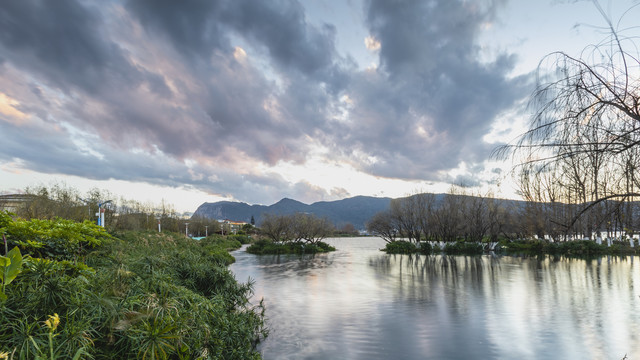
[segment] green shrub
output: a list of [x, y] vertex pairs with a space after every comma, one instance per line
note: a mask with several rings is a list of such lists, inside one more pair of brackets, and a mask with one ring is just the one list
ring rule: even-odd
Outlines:
[[249, 253], [257, 255], [268, 254], [284, 254], [289, 252], [284, 252], [288, 249], [281, 244], [277, 244], [272, 241], [265, 239], [261, 239], [249, 246], [246, 250]]
[[72, 260], [84, 256], [93, 249], [99, 247], [104, 240], [110, 238], [109, 234], [101, 227], [87, 221], [80, 223], [58, 218], [53, 220], [44, 220], [34, 219], [27, 221], [20, 219], [13, 221], [7, 221], [7, 215], [5, 211], [2, 219], [3, 227], [9, 247], [18, 246], [26, 254], [36, 257], [44, 257], [59, 260]]
[[508, 253], [546, 254], [556, 255], [581, 256], [594, 256], [608, 254], [639, 254], [640, 248], [632, 248], [625, 242], [616, 242], [610, 247], [605, 244], [600, 245], [591, 240], [582, 240], [558, 242], [550, 242], [543, 240], [521, 240], [517, 241], [508, 241], [500, 243], [500, 249]]
[[482, 244], [473, 242], [454, 242], [452, 243], [447, 243], [444, 248], [443, 252], [449, 255], [478, 255], [484, 252]]
[[418, 251], [420, 254], [429, 255], [433, 253], [434, 251], [433, 246], [428, 242], [420, 242], [420, 247], [419, 245]]
[[226, 238], [237, 241], [242, 245], [251, 243], [252, 240], [250, 236], [246, 235], [230, 235]]
[[335, 251], [336, 249], [336, 248], [324, 242], [320, 241], [314, 244], [321, 250], [323, 250], [319, 252], [328, 252]]
[[599, 245], [595, 242], [590, 240], [579, 240], [577, 241], [570, 241], [562, 242], [546, 243], [543, 249], [545, 253], [560, 255], [582, 255], [586, 256], [591, 255], [603, 254], [616, 249], [609, 248], [605, 245]]
[[543, 240], [533, 239], [528, 239], [526, 240], [519, 240], [509, 241], [501, 243], [501, 247], [504, 251], [509, 252], [528, 252], [532, 253], [539, 254], [543, 252], [547, 243], [547, 242]]
[[398, 241], [388, 242], [383, 250], [388, 254], [412, 254], [417, 252], [417, 248], [415, 244], [411, 242], [402, 240], [396, 240]]

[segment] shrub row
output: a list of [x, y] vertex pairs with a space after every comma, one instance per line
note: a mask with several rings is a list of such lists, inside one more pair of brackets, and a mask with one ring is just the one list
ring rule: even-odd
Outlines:
[[544, 240], [540, 240], [530, 239], [532, 240], [508, 241], [502, 241], [499, 245], [502, 251], [509, 253], [549, 254], [556, 255], [584, 256], [603, 255], [636, 254], [640, 254], [639, 247], [630, 247], [628, 243], [615, 241], [610, 247], [605, 244], [598, 244], [591, 240], [581, 240], [561, 242], [549, 242]]
[[[574, 256], [593, 256], [611, 254], [611, 255], [628, 254], [640, 254], [640, 247], [631, 248], [626, 242], [615, 242], [610, 247], [604, 244], [598, 244], [594, 241], [584, 240], [561, 242], [550, 242], [542, 240], [521, 240], [517, 241], [503, 240], [502, 239], [494, 251], [510, 254], [516, 253], [535, 254], [565, 255]], [[417, 253], [428, 254], [439, 252], [438, 249], [434, 249], [429, 243], [421, 242], [419, 246], [412, 242], [401, 240], [387, 243], [383, 251], [390, 254], [413, 254]], [[450, 255], [478, 255], [484, 253], [484, 247], [481, 243], [456, 241], [445, 244], [442, 253]]]
[[[436, 253], [441, 251], [437, 248], [434, 248], [429, 242], [421, 242], [419, 246], [412, 242], [401, 240], [391, 242], [388, 242], [382, 251], [383, 251], [389, 254], [423, 254], [427, 255]], [[480, 244], [468, 242], [454, 242], [450, 243], [447, 243], [441, 252], [446, 254], [453, 255], [475, 255], [483, 253], [483, 246]]]

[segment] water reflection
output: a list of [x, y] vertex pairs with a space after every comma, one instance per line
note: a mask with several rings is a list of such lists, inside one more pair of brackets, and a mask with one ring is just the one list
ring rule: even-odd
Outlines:
[[299, 255], [285, 254], [283, 255], [267, 255], [255, 256], [255, 264], [262, 269], [264, 273], [268, 278], [272, 276], [280, 277], [287, 276], [307, 276], [315, 274], [317, 270], [331, 266], [333, 262], [333, 258], [334, 254], [315, 254]]
[[231, 268], [240, 282], [250, 277], [256, 280], [256, 298], [265, 298], [271, 334], [261, 348], [265, 359], [406, 359], [513, 358], [536, 359], [561, 358], [603, 358], [620, 359], [626, 354], [638, 356], [640, 317], [640, 273], [632, 257], [613, 257], [589, 260], [542, 257], [534, 257], [386, 255], [376, 250], [384, 245], [379, 239], [335, 239], [330, 242], [340, 251], [316, 256], [254, 256], [241, 251], [234, 253], [237, 261]]

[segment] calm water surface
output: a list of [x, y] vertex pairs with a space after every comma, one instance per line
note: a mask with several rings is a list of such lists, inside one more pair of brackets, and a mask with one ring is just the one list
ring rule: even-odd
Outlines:
[[264, 297], [271, 334], [260, 347], [264, 359], [568, 359], [622, 359], [626, 353], [630, 359], [640, 359], [640, 257], [605, 257], [598, 260], [552, 259], [483, 256], [479, 257], [387, 255], [378, 251], [385, 243], [379, 238], [345, 238], [326, 240], [339, 250], [333, 253], [311, 256], [255, 256], [240, 250], [233, 253], [237, 262], [230, 267], [238, 281], [255, 280], [254, 304]]

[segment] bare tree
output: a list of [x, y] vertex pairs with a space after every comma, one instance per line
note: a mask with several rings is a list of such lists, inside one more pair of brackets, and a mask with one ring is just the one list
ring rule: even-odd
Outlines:
[[321, 218], [313, 214], [299, 213], [291, 215], [276, 215], [267, 213], [262, 216], [262, 220], [260, 226], [261, 233], [276, 242], [289, 242], [287, 241], [299, 242], [303, 241], [314, 244], [330, 236], [335, 231], [332, 223], [326, 218]]
[[338, 231], [339, 233], [349, 235], [358, 235], [359, 233], [358, 231], [353, 224], [349, 223], [345, 223]]
[[419, 223], [419, 227], [423, 234], [425, 240], [430, 240], [434, 238], [434, 214], [436, 203], [436, 198], [434, 194], [428, 193], [423, 193], [414, 195], [414, 205], [415, 205]]
[[462, 225], [464, 221], [461, 216], [462, 204], [462, 197], [456, 193], [458, 191], [454, 185], [439, 204], [433, 214], [433, 220], [435, 235], [436, 239], [440, 241], [455, 241], [462, 232]]
[[276, 215], [267, 213], [262, 215], [262, 220], [260, 226], [260, 232], [264, 235], [270, 239], [275, 242], [285, 242], [291, 240], [291, 219], [286, 216], [282, 215]]
[[367, 231], [372, 234], [380, 237], [387, 242], [392, 242], [396, 241], [399, 235], [398, 229], [389, 211], [382, 211], [377, 213], [367, 222], [366, 227]]
[[466, 240], [476, 242], [481, 242], [489, 230], [491, 225], [489, 211], [489, 203], [490, 199], [486, 197], [478, 195], [473, 195], [471, 196], [465, 196], [461, 198], [461, 215], [464, 220], [462, 227], [464, 230]]
[[[530, 105], [534, 112], [529, 129], [516, 143], [499, 148], [496, 154], [501, 158], [512, 154], [519, 164], [516, 169], [526, 196], [529, 200], [574, 205], [557, 207], [550, 210], [562, 212], [551, 215], [558, 226], [558, 231], [591, 234], [601, 220], [597, 216], [598, 211], [594, 207], [603, 202], [613, 200], [620, 204], [640, 196], [636, 153], [640, 144], [640, 58], [635, 36], [625, 36], [625, 32], [634, 28], [622, 29], [624, 17], [637, 6], [632, 7], [615, 25], [604, 12], [598, 2], [593, 2], [606, 21], [609, 34], [602, 42], [586, 47], [578, 57], [562, 52], [553, 52], [540, 62], [538, 77], [538, 86], [532, 97]], [[576, 224], [580, 218], [586, 219], [577, 230]], [[548, 188], [544, 183], [545, 179], [553, 179]], [[620, 212], [614, 209], [610, 214]]]
[[298, 213], [288, 217], [291, 219], [291, 230], [293, 238], [297, 241], [305, 241], [314, 244], [326, 238], [332, 234], [334, 230], [333, 226], [327, 218], [321, 218], [312, 214], [302, 213]]
[[422, 233], [421, 222], [421, 212], [419, 208], [420, 202], [418, 201], [419, 197], [416, 195], [408, 197], [390, 200], [390, 215], [392, 220], [396, 225], [401, 236], [411, 241], [419, 242]]

